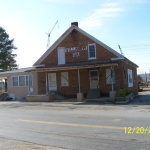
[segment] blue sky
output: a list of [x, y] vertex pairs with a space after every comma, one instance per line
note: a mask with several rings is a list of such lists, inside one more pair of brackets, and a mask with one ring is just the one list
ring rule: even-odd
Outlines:
[[19, 48], [14, 52], [18, 55], [16, 59], [19, 66], [19, 68], [23, 68], [32, 66], [37, 59], [46, 51], [47, 37], [46, 32], [50, 32], [54, 25], [58, 19], [58, 22], [51, 34], [50, 42], [51, 46], [70, 26], [72, 22], [79, 22], [79, 27], [112, 48], [120, 53], [118, 46], [119, 44], [123, 52], [126, 57], [135, 63], [139, 66], [138, 73], [149, 73], [150, 69], [150, 16], [149, 18], [150, 10], [150, 0], [83, 0], [27, 0], [23, 1], [19, 0], [0, 0], [0, 26], [2, 26], [10, 36], [11, 40], [13, 37], [15, 40], [14, 45]]

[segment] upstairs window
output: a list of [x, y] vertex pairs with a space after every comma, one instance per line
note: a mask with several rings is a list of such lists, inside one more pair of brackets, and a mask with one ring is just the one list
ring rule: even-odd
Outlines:
[[96, 59], [96, 44], [88, 44], [88, 59]]

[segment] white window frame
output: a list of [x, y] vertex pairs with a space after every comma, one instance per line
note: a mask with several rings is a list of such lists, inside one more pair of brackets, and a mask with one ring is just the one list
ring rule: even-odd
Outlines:
[[[96, 59], [96, 44], [94, 43], [92, 44], [88, 44], [88, 58], [89, 60]], [[95, 57], [90, 57], [89, 45], [90, 46], [91, 46], [94, 45], [95, 49]]]
[[[27, 87], [28, 85], [26, 84], [26, 76], [29, 76], [27, 75], [20, 75], [16, 76], [12, 76], [11, 80], [12, 78], [12, 87]], [[20, 76], [24, 76], [25, 78], [25, 86], [19, 86], [19, 78]], [[17, 86], [13, 86], [13, 77], [17, 77], [18, 79], [18, 85]], [[29, 86], [33, 86], [33, 75], [28, 75], [31, 76], [32, 76], [32, 85], [30, 85]]]
[[[111, 77], [111, 75], [110, 76], [110, 82], [108, 82], [107, 77], [108, 77], [107, 74], [107, 70], [109, 69], [110, 70], [110, 74], [111, 73], [111, 68], [107, 68], [106, 68], [105, 72], [106, 70], [106, 84], [112, 84]], [[114, 75], [113, 79], [113, 83], [115, 83], [115, 69], [113, 67], [112, 70], [114, 71], [113, 74]]]
[[[69, 86], [69, 77], [68, 72], [61, 72], [61, 86]], [[65, 80], [68, 81], [66, 85], [63, 85], [62, 82], [62, 78], [65, 78], [63, 77], [62, 77], [62, 73], [67, 73], [68, 79], [66, 78]], [[66, 79], [67, 79], [68, 80], [66, 80]]]
[[[19, 76], [12, 76], [12, 87], [19, 87]], [[17, 77], [18, 79], [18, 85], [17, 86], [13, 86], [13, 77]]]
[[[29, 83], [29, 86], [33, 86], [33, 75], [27, 75], [26, 74], [26, 78], [28, 76], [28, 77], [32, 76], [32, 84], [30, 85]], [[27, 84], [25, 85], [28, 86]], [[24, 82], [26, 83], [28, 82]], [[25, 80], [26, 80], [26, 79], [25, 78]], [[29, 82], [30, 84], [30, 81]]]

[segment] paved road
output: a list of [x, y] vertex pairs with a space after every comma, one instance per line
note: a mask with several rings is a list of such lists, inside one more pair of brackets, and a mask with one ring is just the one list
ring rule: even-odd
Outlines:
[[[35, 146], [38, 149], [77, 149], [87, 150], [96, 149], [119, 150], [121, 149], [126, 150], [131, 149], [136, 150], [140, 149], [145, 150], [150, 150], [150, 92], [146, 92], [139, 96], [135, 97], [132, 101], [126, 104], [121, 105], [121, 104], [106, 103], [102, 102], [96, 103], [44, 103], [14, 102], [0, 102], [0, 149], [16, 149], [18, 145], [20, 146], [18, 149], [35, 149]], [[125, 131], [125, 126], [126, 128], [126, 134]]]

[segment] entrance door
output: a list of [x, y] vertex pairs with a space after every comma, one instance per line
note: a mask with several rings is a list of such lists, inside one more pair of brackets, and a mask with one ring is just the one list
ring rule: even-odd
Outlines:
[[90, 85], [90, 89], [96, 89], [98, 85], [98, 70], [91, 70], [89, 71]]
[[49, 87], [49, 91], [57, 91], [57, 86], [56, 77], [56, 73], [49, 73], [48, 75]]

